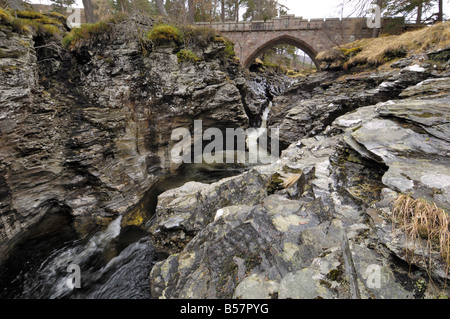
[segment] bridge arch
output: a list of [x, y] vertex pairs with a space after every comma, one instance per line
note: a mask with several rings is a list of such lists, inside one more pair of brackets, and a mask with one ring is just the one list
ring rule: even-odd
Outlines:
[[266, 42], [255, 50], [253, 52], [245, 61], [243, 65], [247, 68], [249, 68], [256, 58], [269, 49], [275, 46], [285, 44], [292, 45], [300, 49], [308, 55], [313, 61], [317, 68], [319, 68], [319, 64], [316, 59], [317, 53], [313, 48], [313, 47], [308, 44], [304, 41], [295, 37], [288, 35], [283, 35], [272, 39]]

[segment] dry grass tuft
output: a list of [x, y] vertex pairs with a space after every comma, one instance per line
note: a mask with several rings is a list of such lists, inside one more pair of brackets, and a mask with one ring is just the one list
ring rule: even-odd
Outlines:
[[376, 38], [362, 39], [344, 45], [338, 48], [333, 48], [318, 54], [317, 59], [320, 61], [340, 60], [346, 63], [344, 68], [349, 69], [358, 66], [364, 65], [368, 67], [376, 67], [384, 64], [396, 58], [404, 57], [429, 50], [436, 50], [445, 48], [450, 46], [450, 22], [445, 22], [418, 30], [407, 32], [400, 35], [384, 36]]
[[430, 252], [434, 250], [439, 252], [443, 260], [447, 266], [447, 271], [450, 264], [450, 246], [449, 217], [446, 211], [437, 207], [434, 203], [429, 203], [423, 199], [414, 199], [406, 195], [400, 195], [394, 203], [393, 209], [394, 219], [406, 233], [407, 239], [419, 244], [421, 239], [426, 241], [427, 248]]
[[284, 181], [283, 186], [286, 190], [287, 189], [293, 185], [300, 179], [302, 175], [300, 174], [297, 174], [290, 176]]

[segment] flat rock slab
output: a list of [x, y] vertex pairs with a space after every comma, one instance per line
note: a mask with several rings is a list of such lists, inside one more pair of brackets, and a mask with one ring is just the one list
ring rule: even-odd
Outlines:
[[[450, 98], [446, 97], [441, 99], [423, 100], [405, 100], [361, 109], [351, 115], [347, 115], [336, 120], [334, 126], [347, 129], [346, 142], [364, 157], [369, 157], [385, 164], [389, 167], [382, 180], [386, 186], [403, 193], [409, 193], [416, 197], [425, 197], [437, 203], [441, 208], [450, 209], [450, 144], [447, 139], [450, 135], [448, 130], [450, 117], [449, 105]], [[374, 117], [373, 114], [380, 114], [382, 118]], [[360, 117], [365, 114], [365, 120]]]

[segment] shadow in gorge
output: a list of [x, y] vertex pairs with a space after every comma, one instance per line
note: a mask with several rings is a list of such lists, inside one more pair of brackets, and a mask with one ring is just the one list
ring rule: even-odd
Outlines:
[[[111, 222], [106, 229], [98, 230], [82, 239], [77, 234], [69, 208], [54, 206], [36, 226], [23, 236], [11, 251], [8, 259], [0, 267], [0, 299], [18, 299], [29, 298], [33, 299], [50, 298], [141, 299], [151, 298], [148, 275], [156, 262], [164, 257], [154, 250], [151, 239], [145, 227], [129, 226], [121, 227], [121, 216]], [[165, 191], [178, 187], [190, 181], [210, 183], [245, 172], [247, 168], [241, 165], [225, 164], [183, 164], [175, 174], [163, 177], [148, 190], [141, 202], [146, 213], [146, 218], [143, 225], [155, 214], [158, 196]], [[70, 264], [79, 264], [81, 272], [81, 288], [70, 289], [67, 285], [67, 279], [71, 273], [66, 270]]]
[[27, 232], [17, 243], [9, 253], [8, 257], [0, 267], [0, 298], [24, 298], [31, 297], [26, 290], [24, 282], [29, 280], [33, 280], [33, 274], [36, 274], [47, 259], [55, 250], [59, 250], [79, 240], [78, 234], [73, 226], [73, 220], [66, 208], [61, 210], [47, 213], [38, 224]]

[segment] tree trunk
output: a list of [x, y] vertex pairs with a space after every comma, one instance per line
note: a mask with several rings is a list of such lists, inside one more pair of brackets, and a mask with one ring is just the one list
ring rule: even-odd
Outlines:
[[94, 16], [92, 4], [91, 0], [82, 0], [83, 5], [84, 9], [85, 17], [87, 23], [95, 23], [96, 21], [95, 14]]
[[236, 22], [239, 22], [239, 0], [235, 0], [235, 16]]
[[225, 22], [225, 0], [221, 0], [221, 21], [224, 22]]
[[166, 16], [168, 16], [167, 12], [164, 5], [164, 1], [162, 0], [155, 0], [158, 13], [161, 15]]
[[418, 7], [417, 12], [416, 24], [420, 24], [422, 21], [423, 5], [422, 3], [419, 3]]
[[188, 0], [188, 7], [187, 18], [189, 23], [192, 24], [195, 22], [195, 9], [194, 0]]
[[192, 24], [195, 22], [195, 11], [194, 0], [188, 0], [188, 22]]
[[437, 18], [438, 22], [443, 22], [443, 0], [439, 0], [438, 3], [439, 10], [438, 12], [438, 16]]

